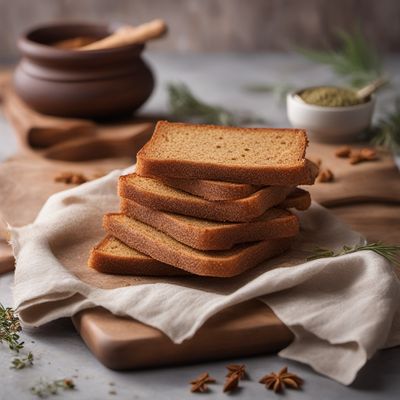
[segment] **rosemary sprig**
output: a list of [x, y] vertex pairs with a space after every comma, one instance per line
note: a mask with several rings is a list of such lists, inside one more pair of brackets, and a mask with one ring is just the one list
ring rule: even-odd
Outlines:
[[254, 83], [252, 84], [248, 84], [243, 87], [245, 91], [253, 93], [271, 93], [275, 99], [281, 102], [285, 100], [286, 95], [290, 92], [295, 90], [296, 88], [293, 84], [277, 83], [273, 84], [263, 83]]
[[30, 351], [27, 355], [27, 356], [19, 358], [20, 357], [16, 357], [12, 360], [11, 364], [11, 368], [16, 369], [18, 370], [23, 369], [26, 367], [29, 367], [33, 365], [33, 360], [34, 358], [32, 353]]
[[393, 111], [388, 113], [379, 120], [376, 126], [372, 128], [371, 135], [371, 142], [373, 145], [382, 147], [391, 150], [396, 151], [400, 149], [400, 95], [395, 101], [395, 107]]
[[317, 51], [309, 49], [299, 49], [299, 52], [309, 59], [319, 63], [329, 65], [334, 71], [334, 72], [350, 81], [350, 84], [355, 87], [359, 87], [372, 81], [382, 75], [382, 63], [380, 55], [376, 49], [365, 37], [360, 27], [358, 26], [351, 32], [337, 31], [337, 37], [340, 43], [340, 47], [336, 50]]
[[261, 123], [265, 123], [265, 120], [247, 113], [234, 113], [220, 106], [215, 105], [211, 105], [197, 98], [191, 91], [188, 86], [183, 83], [169, 83], [167, 86], [167, 90], [169, 98], [169, 106], [172, 114], [179, 119], [204, 123], [220, 125], [229, 125], [233, 126], [237, 125]]
[[10, 350], [18, 353], [24, 346], [24, 342], [20, 341], [20, 337], [19, 333], [22, 330], [19, 318], [18, 317], [13, 309], [9, 307], [5, 307], [0, 303], [0, 343], [4, 342], [8, 344]]
[[31, 387], [31, 393], [41, 398], [46, 398], [52, 395], [56, 395], [59, 393], [59, 389], [67, 390], [71, 390], [75, 389], [75, 385], [72, 379], [61, 379], [59, 380], [55, 380], [51, 382], [47, 382], [42, 380], [39, 381], [35, 386]]
[[400, 252], [400, 245], [387, 245], [381, 242], [376, 242], [374, 243], [369, 243], [365, 244], [361, 243], [354, 246], [343, 246], [343, 248], [337, 251], [319, 247], [314, 250], [312, 255], [307, 258], [307, 261], [323, 258], [331, 257], [335, 257], [352, 253], [368, 250], [372, 251], [388, 260], [391, 263], [397, 267], [400, 267], [400, 260], [399, 256]]

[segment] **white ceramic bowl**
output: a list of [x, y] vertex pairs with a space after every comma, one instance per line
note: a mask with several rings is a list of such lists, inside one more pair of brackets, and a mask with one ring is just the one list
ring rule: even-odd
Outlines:
[[294, 127], [307, 129], [310, 138], [318, 141], [329, 142], [351, 142], [357, 139], [358, 134], [370, 126], [375, 103], [374, 96], [367, 102], [358, 105], [342, 107], [327, 107], [308, 104], [295, 96], [304, 89], [287, 94], [287, 114], [290, 122]]

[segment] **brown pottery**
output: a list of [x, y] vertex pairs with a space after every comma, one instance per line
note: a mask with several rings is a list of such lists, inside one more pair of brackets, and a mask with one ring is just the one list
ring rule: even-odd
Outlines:
[[81, 51], [55, 47], [53, 43], [77, 37], [100, 39], [114, 32], [111, 26], [92, 24], [70, 24], [47, 25], [36, 28], [23, 35], [17, 43], [22, 54], [22, 58], [14, 74], [14, 84], [16, 92], [30, 107], [41, 113], [63, 117], [101, 119], [128, 115], [139, 108], [149, 97], [154, 87], [154, 80], [152, 72], [142, 58], [143, 44], [129, 45], [109, 49]]

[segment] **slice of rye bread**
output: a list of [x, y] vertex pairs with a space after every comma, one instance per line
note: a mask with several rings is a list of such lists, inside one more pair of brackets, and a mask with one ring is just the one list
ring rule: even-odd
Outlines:
[[223, 222], [216, 222], [155, 210], [130, 200], [130, 207], [124, 210], [128, 216], [153, 227], [165, 233], [178, 241], [196, 249], [203, 250], [224, 250], [232, 248], [235, 244], [256, 241], [286, 237], [292, 237], [298, 234], [299, 230], [299, 222], [298, 217], [294, 215], [289, 211], [277, 208], [273, 208], [267, 211], [260, 217], [250, 222], [241, 223]]
[[276, 186], [265, 187], [247, 197], [242, 199], [221, 201], [209, 201], [197, 196], [192, 195], [166, 185], [160, 180], [142, 177], [135, 174], [129, 174], [119, 178], [119, 192], [122, 208], [126, 202], [124, 199], [132, 200], [148, 207], [160, 210], [217, 221], [246, 222], [251, 220], [260, 216], [268, 209], [284, 201], [287, 196], [293, 189], [292, 187]]
[[103, 225], [107, 232], [122, 241], [131, 248], [138, 249], [151, 257], [163, 262], [197, 275], [216, 277], [231, 277], [239, 274], [257, 265], [266, 260], [284, 252], [290, 247], [291, 238], [282, 238], [237, 245], [230, 250], [216, 251], [202, 251], [194, 249], [151, 227], [123, 214], [106, 214], [103, 219]]
[[243, 198], [248, 196], [261, 189], [262, 186], [229, 182], [207, 180], [185, 179], [171, 178], [163, 177], [159, 179], [169, 186], [203, 198], [210, 201], [233, 200]]
[[105, 238], [92, 249], [88, 261], [88, 266], [102, 273], [124, 275], [149, 276], [172, 276], [189, 275], [186, 271], [161, 262], [135, 250], [127, 246], [119, 240], [108, 234]]
[[[167, 185], [203, 198], [211, 201], [228, 200], [232, 200], [246, 197], [259, 190], [263, 187], [261, 186], [239, 183], [197, 179], [183, 179], [163, 177], [153, 177], [156, 179], [160, 179]], [[319, 170], [318, 166], [309, 160], [305, 160], [310, 170], [310, 179], [309, 184], [312, 184], [318, 174]]]
[[296, 188], [295, 190], [291, 192], [285, 200], [280, 204], [278, 206], [283, 209], [294, 208], [300, 211], [304, 211], [308, 209], [311, 205], [312, 200], [309, 192], [300, 188]]
[[300, 129], [256, 128], [247, 128], [227, 127], [208, 125], [199, 125], [158, 121], [151, 140], [137, 153], [137, 174], [144, 176], [215, 180], [244, 183], [256, 185], [289, 185], [310, 184], [314, 182], [311, 175], [309, 166], [305, 159], [305, 153], [308, 142], [306, 132]]

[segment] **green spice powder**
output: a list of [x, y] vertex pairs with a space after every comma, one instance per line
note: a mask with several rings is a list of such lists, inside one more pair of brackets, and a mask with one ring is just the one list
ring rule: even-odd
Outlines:
[[299, 94], [303, 101], [309, 104], [331, 107], [340, 107], [356, 105], [362, 103], [363, 101], [356, 97], [356, 93], [350, 89], [334, 87], [317, 87], [304, 90]]

